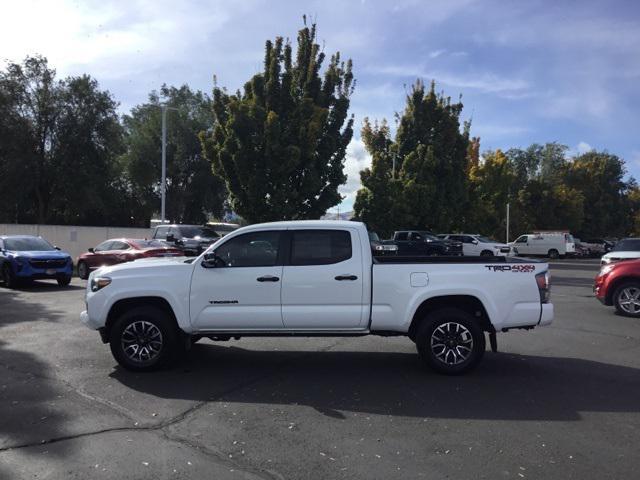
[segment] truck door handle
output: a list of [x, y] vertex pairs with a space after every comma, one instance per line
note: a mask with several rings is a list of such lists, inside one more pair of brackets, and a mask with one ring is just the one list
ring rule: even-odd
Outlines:
[[348, 280], [353, 281], [357, 280], [359, 278], [355, 275], [339, 275], [335, 277], [335, 280], [342, 281]]
[[280, 277], [268, 275], [266, 276], [258, 277], [257, 280], [259, 282], [278, 282]]

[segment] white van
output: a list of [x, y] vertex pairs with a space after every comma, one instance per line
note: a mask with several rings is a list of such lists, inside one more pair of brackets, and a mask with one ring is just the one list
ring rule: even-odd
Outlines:
[[540, 232], [530, 234], [522, 235], [509, 244], [516, 255], [536, 255], [547, 256], [553, 259], [567, 255], [571, 255], [575, 253], [575, 242], [573, 236], [568, 232]]

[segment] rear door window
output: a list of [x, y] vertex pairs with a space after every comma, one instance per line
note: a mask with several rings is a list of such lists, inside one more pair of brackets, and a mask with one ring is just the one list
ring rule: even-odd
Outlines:
[[292, 231], [291, 248], [291, 265], [325, 265], [339, 263], [352, 258], [352, 249], [351, 236], [348, 231], [338, 230], [301, 230], [299, 231]]

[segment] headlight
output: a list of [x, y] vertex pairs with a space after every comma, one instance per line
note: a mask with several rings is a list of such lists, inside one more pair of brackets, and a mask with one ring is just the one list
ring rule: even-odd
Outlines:
[[110, 284], [112, 280], [108, 277], [94, 277], [91, 281], [90, 287], [92, 292], [96, 292]]
[[615, 264], [608, 264], [603, 266], [602, 267], [598, 275], [598, 276], [602, 276], [607, 274], [611, 272], [615, 266]]

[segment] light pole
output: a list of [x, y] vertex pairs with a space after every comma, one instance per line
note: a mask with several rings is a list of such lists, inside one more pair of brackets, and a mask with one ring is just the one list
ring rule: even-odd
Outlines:
[[506, 243], [509, 243], [509, 232], [510, 212], [510, 203], [507, 203], [506, 208]]
[[161, 224], [165, 224], [165, 214], [166, 192], [166, 114], [168, 109], [175, 110], [179, 110], [174, 107], [170, 107], [165, 104], [161, 104], [162, 116], [162, 162], [161, 185]]

